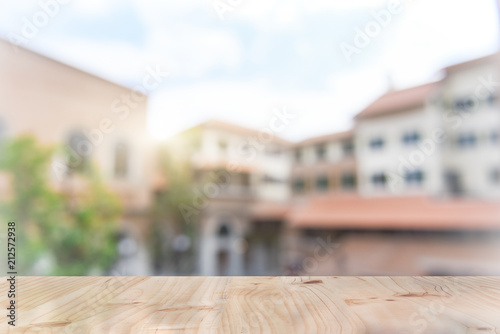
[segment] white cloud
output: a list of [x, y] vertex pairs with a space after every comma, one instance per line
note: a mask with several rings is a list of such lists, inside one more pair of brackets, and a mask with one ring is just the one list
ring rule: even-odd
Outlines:
[[264, 80], [255, 80], [247, 82], [226, 82], [222, 81], [198, 84], [175, 89], [167, 89], [157, 93], [150, 101], [150, 130], [155, 136], [161, 138], [168, 137], [183, 129], [193, 126], [207, 119], [216, 118], [259, 129], [267, 126], [272, 114], [273, 108], [285, 106], [288, 110], [297, 114], [297, 121], [292, 123], [281, 136], [294, 140], [298, 140], [309, 136], [348, 129], [351, 122], [350, 115], [346, 111], [346, 105], [342, 105], [338, 94], [308, 93], [299, 94], [287, 93], [277, 93], [268, 86]]
[[[151, 98], [152, 128], [156, 133], [169, 134], [210, 117], [216, 117], [258, 128], [265, 125], [272, 107], [284, 105], [299, 112], [301, 120], [283, 135], [292, 139], [345, 129], [350, 125], [351, 116], [384, 91], [388, 74], [392, 74], [400, 86], [409, 86], [429, 79], [435, 71], [458, 55], [467, 58], [484, 54], [490, 50], [493, 41], [498, 39], [498, 27], [495, 15], [491, 10], [493, 1], [413, 0], [406, 11], [400, 15], [364, 51], [363, 64], [356, 64], [356, 70], [332, 73], [326, 90], [314, 92], [303, 91], [286, 93], [282, 87], [271, 87], [267, 82], [279, 82], [288, 75], [295, 80], [301, 80], [293, 72], [295, 68], [283, 68], [285, 73], [266, 72], [258, 79], [247, 81], [243, 78], [237, 78], [233, 81], [215, 81], [209, 74], [216, 70], [238, 73], [247, 71], [242, 62], [245, 56], [258, 64], [264, 64], [269, 68], [272, 45], [276, 36], [283, 36], [293, 40], [297, 47], [289, 56], [314, 61], [317, 52], [330, 52], [328, 48], [320, 49], [313, 43], [303, 34], [311, 20], [328, 10], [347, 12], [357, 10], [387, 7], [388, 0], [351, 0], [347, 1], [315, 0], [241, 0], [225, 22], [219, 19], [210, 0], [174, 1], [146, 0], [129, 0], [145, 28], [146, 42], [140, 45], [94, 40], [91, 36], [76, 38], [59, 30], [54, 35], [59, 19], [28, 45], [75, 66], [112, 80], [124, 83], [140, 80], [147, 64], [160, 64], [172, 73], [172, 79], [183, 79], [191, 83], [184, 86], [171, 86]], [[16, 1], [0, 0], [0, 31], [19, 30], [22, 18], [39, 10], [39, 1]], [[74, 17], [88, 19], [105, 16], [124, 4], [123, 0], [74, 0], [70, 2], [72, 10], [65, 12], [66, 24]], [[242, 35], [238, 28], [243, 27], [253, 34], [252, 44], [242, 46]], [[336, 21], [325, 27], [324, 34], [334, 30]]]
[[105, 15], [113, 11], [114, 8], [118, 5], [120, 1], [118, 0], [73, 0], [73, 4], [75, 9], [84, 15]]
[[289, 22], [298, 19], [299, 14], [315, 12], [320, 12], [326, 10], [344, 11], [367, 8], [373, 8], [387, 6], [388, 0], [353, 0], [345, 1], [339, 0], [335, 1], [329, 0], [310, 0], [306, 1], [294, 0], [241, 0], [241, 5], [236, 6], [233, 16], [236, 18], [249, 20], [257, 23], [262, 24], [266, 21], [273, 23], [285, 20]]
[[5, 32], [10, 31], [10, 32], [19, 33], [23, 24], [23, 17], [27, 17], [30, 20], [34, 13], [40, 10], [40, 6], [38, 1], [34, 0], [19, 1], [5, 0], [0, 0], [0, 29]]
[[[395, 75], [395, 79], [401, 86], [408, 86], [430, 80], [442, 67], [454, 62], [466, 60], [496, 51], [492, 42], [498, 38], [498, 27], [495, 15], [491, 10], [492, 3], [487, 1], [465, 2], [459, 2], [451, 0], [419, 0], [411, 3], [399, 17], [396, 26], [398, 32], [389, 43], [386, 51], [381, 60], [391, 71]], [[489, 17], [485, 14], [489, 13]]]
[[141, 1], [133, 0], [146, 30], [147, 42], [144, 50], [158, 58], [162, 58], [172, 70], [173, 74], [178, 73], [188, 77], [203, 77], [206, 73], [214, 68], [226, 68], [231, 69], [237, 67], [241, 59], [241, 45], [233, 32], [219, 28], [200, 26], [186, 23], [182, 18], [197, 11], [206, 12], [211, 10], [210, 5], [207, 1], [200, 0], [176, 2], [160, 2], [152, 0]]
[[151, 52], [162, 56], [172, 69], [175, 72], [187, 77], [193, 77], [202, 78], [207, 72], [216, 67], [229, 68], [234, 68], [238, 65], [241, 58], [241, 48], [237, 39], [229, 32], [223, 31], [205, 30], [201, 28], [177, 25], [175, 31], [158, 30], [151, 32], [151, 37], [148, 44]]
[[[63, 40], [48, 40], [44, 41], [36, 40], [32, 41], [29, 46], [32, 49], [50, 57], [91, 73], [112, 81], [125, 84], [129, 83], [138, 82], [144, 75], [146, 66], [155, 63], [148, 54], [128, 44], [119, 42], [109, 43], [92, 41], [77, 39], [67, 39]], [[112, 59], [112, 61], [108, 61], [103, 64], [100, 59]]]

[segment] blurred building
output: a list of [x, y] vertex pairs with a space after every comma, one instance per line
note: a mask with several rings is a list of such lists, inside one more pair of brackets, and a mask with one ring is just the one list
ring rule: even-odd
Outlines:
[[[184, 249], [194, 244], [197, 252], [197, 275], [268, 275], [291, 274], [313, 275], [452, 274], [500, 274], [500, 109], [499, 100], [500, 64], [499, 53], [446, 68], [440, 81], [385, 94], [357, 114], [353, 130], [306, 139], [297, 143], [290, 143], [270, 131], [258, 131], [220, 121], [208, 121], [169, 139], [179, 150], [178, 158], [187, 156], [193, 192], [200, 195], [199, 202], [185, 203], [195, 214], [196, 240], [186, 241], [185, 236], [178, 236], [170, 246]], [[117, 267], [122, 275], [148, 275], [152, 273], [147, 246], [151, 220], [150, 211], [157, 193], [169, 188], [168, 180], [158, 180], [155, 144], [149, 140], [146, 129], [147, 96], [24, 49], [15, 52], [9, 44], [0, 40], [0, 139], [30, 133], [46, 144], [62, 144], [69, 149], [69, 159], [61, 152], [53, 157], [51, 181], [55, 188], [77, 196], [86, 186], [77, 172], [94, 160], [108, 186], [119, 195], [126, 209], [121, 223], [125, 236], [119, 246], [123, 253]], [[7, 175], [0, 175], [0, 195], [9, 196], [9, 184]], [[146, 72], [145, 85], [155, 78]]]
[[364, 196], [388, 195], [418, 195], [436, 193], [440, 185], [438, 172], [440, 156], [435, 145], [423, 153], [419, 146], [433, 136], [433, 131], [439, 127], [437, 115], [428, 107], [428, 103], [433, 97], [439, 87], [439, 83], [432, 83], [400, 91], [391, 91], [382, 96], [362, 111], [356, 115], [355, 137], [357, 149], [356, 153], [358, 160], [359, 192]]
[[[283, 222], [268, 214], [269, 207], [281, 214], [285, 210], [289, 196], [288, 178], [290, 166], [288, 150], [291, 143], [276, 136], [220, 121], [214, 120], [206, 122], [175, 136], [170, 141], [187, 150], [187, 142], [193, 143], [189, 159], [194, 177], [193, 192], [198, 193], [204, 202], [202, 210], [196, 203], [186, 203], [190, 209], [196, 212], [197, 233], [199, 237], [198, 249], [199, 255], [199, 275], [249, 275], [280, 274], [281, 255], [283, 251], [280, 235], [283, 230]], [[194, 143], [188, 138], [195, 138]]]
[[309, 193], [340, 192], [355, 192], [357, 188], [357, 176], [355, 150], [355, 138], [353, 130], [329, 135], [311, 138], [298, 143], [294, 145], [291, 152], [292, 156], [292, 166], [290, 178], [291, 182], [291, 188], [293, 197], [297, 198]]
[[[327, 182], [323, 172], [316, 173], [307, 180], [291, 181], [295, 191], [303, 192], [302, 184], [309, 184], [310, 191], [301, 204], [295, 203], [284, 217], [290, 229], [295, 230], [299, 257], [303, 273], [312, 274], [380, 275], [384, 274], [441, 275], [500, 274], [500, 203], [499, 152], [500, 106], [498, 102], [500, 82], [500, 53], [445, 68], [444, 77], [441, 81], [399, 91], [389, 91], [356, 115], [354, 131], [356, 166], [357, 194], [339, 194], [335, 183], [325, 188]], [[325, 155], [321, 146], [309, 147], [309, 152], [315, 151], [315, 159], [309, 158], [309, 166], [324, 165]], [[332, 164], [336, 161], [333, 156], [329, 159]]]
[[458, 195], [489, 199], [500, 199], [500, 157], [498, 153], [498, 146], [500, 142], [500, 115], [499, 111], [500, 67], [500, 53], [445, 68], [446, 76], [443, 81], [441, 93], [436, 103], [436, 109], [441, 111], [441, 125], [444, 130], [443, 155], [441, 166], [444, 177], [444, 191]]
[[[147, 96], [141, 93], [105, 80], [61, 63], [41, 55], [0, 40], [0, 138], [9, 138], [25, 135], [35, 136], [43, 145], [60, 145], [60, 149], [53, 157], [50, 179], [55, 188], [76, 196], [85, 189], [85, 183], [78, 172], [89, 167], [90, 162], [95, 163], [108, 186], [120, 196], [126, 210], [121, 224], [126, 235], [132, 235], [140, 244], [148, 218], [147, 211], [151, 202], [152, 168], [151, 144], [146, 129]], [[146, 255], [138, 243], [135, 254], [137, 260], [133, 261], [134, 273], [143, 274], [151, 273], [145, 259]], [[4, 199], [9, 193], [9, 184], [7, 175], [0, 175], [0, 191]], [[68, 156], [62, 153], [65, 147], [69, 152]]]
[[490, 56], [445, 68], [445, 77], [440, 81], [396, 92], [390, 92], [377, 100], [356, 116], [356, 137], [358, 149], [357, 156], [359, 161], [360, 193], [370, 196], [387, 193], [403, 195], [463, 196], [488, 199], [500, 199], [499, 176], [500, 157], [498, 153], [498, 143], [500, 119], [497, 100], [499, 81], [499, 60], [498, 53]]
[[[439, 81], [399, 91], [389, 91], [357, 114], [354, 130], [312, 138], [293, 144], [278, 140], [280, 154], [270, 155], [266, 163], [260, 158], [275, 150], [276, 142], [250, 146], [259, 153], [251, 164], [238, 163], [248, 173], [244, 203], [236, 195], [212, 197], [200, 223], [200, 275], [274, 274], [278, 273], [367, 275], [392, 274], [433, 275], [500, 274], [500, 162], [498, 133], [500, 126], [498, 95], [500, 62], [499, 54], [444, 68], [444, 78]], [[251, 143], [252, 131], [218, 122], [201, 125], [205, 132], [203, 154], [197, 153], [193, 169], [206, 164], [228, 171], [226, 160], [246, 158], [247, 153], [232, 148]], [[273, 165], [279, 172], [274, 177], [265, 170]], [[255, 235], [268, 238], [269, 243], [255, 242]], [[229, 144], [225, 138], [230, 131], [235, 141]], [[234, 247], [243, 239], [246, 249]], [[263, 179], [276, 184], [271, 190]], [[285, 179], [291, 193], [286, 197]]]

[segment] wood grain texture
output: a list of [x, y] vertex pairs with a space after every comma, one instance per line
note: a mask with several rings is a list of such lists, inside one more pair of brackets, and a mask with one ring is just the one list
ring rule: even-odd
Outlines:
[[[16, 328], [7, 325], [7, 319], [3, 314], [0, 323], [0, 333], [247, 333], [500, 333], [500, 278], [496, 277], [17, 277], [17, 304], [18, 319]], [[0, 304], [3, 310], [8, 306], [6, 277], [0, 283]]]

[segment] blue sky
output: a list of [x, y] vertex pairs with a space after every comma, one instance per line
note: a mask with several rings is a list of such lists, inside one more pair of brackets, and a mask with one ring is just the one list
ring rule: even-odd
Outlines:
[[[218, 118], [257, 128], [266, 127], [274, 107], [285, 107], [298, 116], [280, 136], [295, 140], [345, 129], [352, 125], [352, 116], [387, 89], [389, 81], [400, 89], [438, 78], [438, 70], [444, 66], [488, 54], [499, 48], [498, 14], [495, 0], [423, 0], [403, 1], [397, 14], [391, 14], [387, 25], [348, 61], [342, 52], [341, 45], [353, 45], [359, 29], [363, 31], [376, 20], [374, 15], [388, 10], [391, 1], [373, 0], [330, 1], [320, 0], [219, 0], [234, 5], [221, 19], [214, 7], [215, 1], [93, 0], [66, 0], [66, 4], [51, 7], [53, 16], [35, 35], [22, 41], [24, 46], [117, 83], [132, 87], [141, 82], [148, 66], [161, 66], [171, 73], [158, 89], [150, 93], [150, 128], [158, 137], [164, 137], [209, 118]], [[6, 39], [22, 35], [23, 25], [53, 0], [27, 1], [0, 0], [0, 34]]]

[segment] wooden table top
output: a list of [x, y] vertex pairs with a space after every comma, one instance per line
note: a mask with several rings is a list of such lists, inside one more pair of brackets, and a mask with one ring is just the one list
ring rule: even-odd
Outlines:
[[[3, 314], [0, 322], [0, 333], [248, 333], [500, 333], [500, 277], [16, 277], [16, 294], [17, 316], [16, 327], [8, 326], [8, 319]], [[0, 305], [4, 311], [9, 302], [7, 296], [8, 285], [5, 276], [0, 283]]]

